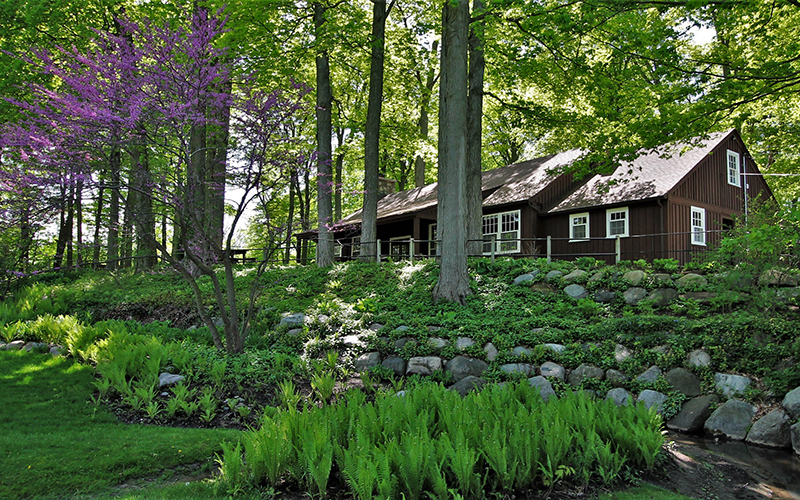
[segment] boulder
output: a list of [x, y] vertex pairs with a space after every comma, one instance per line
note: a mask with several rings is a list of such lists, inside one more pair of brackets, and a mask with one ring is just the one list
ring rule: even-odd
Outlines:
[[499, 354], [499, 352], [493, 344], [490, 342], [484, 345], [484, 352], [486, 353], [486, 357], [489, 362], [494, 361]]
[[55, 345], [49, 349], [49, 354], [54, 357], [61, 356], [63, 356], [65, 351], [63, 347], [58, 345]]
[[462, 350], [475, 344], [474, 340], [468, 337], [458, 337], [456, 340], [455, 346], [458, 350]]
[[787, 411], [791, 418], [796, 419], [800, 418], [800, 387], [798, 387], [793, 390], [787, 393], [782, 401], [782, 407]]
[[605, 378], [610, 382], [613, 387], [623, 387], [628, 384], [629, 377], [622, 372], [614, 369], [610, 369], [605, 372]]
[[375, 351], [371, 352], [364, 353], [357, 357], [354, 362], [355, 367], [358, 372], [365, 372], [371, 368], [375, 367], [381, 363], [381, 356], [379, 352]]
[[425, 357], [411, 357], [408, 361], [406, 372], [407, 375], [431, 375], [434, 371], [441, 370], [443, 367], [442, 358], [435, 356], [427, 356]]
[[630, 393], [623, 388], [619, 387], [618, 388], [614, 388], [608, 391], [604, 399], [613, 401], [616, 406], [626, 406], [632, 403], [633, 399]]
[[570, 283], [575, 281], [587, 274], [586, 271], [580, 269], [576, 269], [563, 277], [564, 281], [565, 281]]
[[395, 349], [401, 349], [412, 339], [409, 337], [401, 337], [394, 342], [394, 345]]
[[451, 343], [449, 341], [440, 337], [431, 337], [428, 341], [429, 343], [437, 352], [446, 347]]
[[186, 378], [181, 375], [171, 374], [167, 372], [162, 372], [159, 376], [159, 387], [164, 387], [174, 385], [184, 380]]
[[541, 376], [546, 377], [553, 377], [563, 381], [565, 380], [565, 371], [564, 367], [558, 364], [549, 361], [542, 364], [539, 369]]
[[717, 372], [714, 377], [716, 388], [720, 393], [729, 398], [743, 394], [751, 383], [751, 379], [747, 377], [737, 375], [718, 373]]
[[535, 368], [533, 365], [526, 363], [512, 363], [508, 364], [500, 365], [500, 370], [506, 373], [510, 374], [521, 373], [528, 376], [535, 372]]
[[377, 332], [381, 330], [384, 326], [383, 324], [377, 323], [373, 323], [369, 325], [368, 329], [374, 332]]
[[670, 288], [659, 288], [654, 290], [649, 294], [648, 299], [649, 300], [654, 302], [655, 306], [660, 307], [665, 307], [669, 306], [672, 302], [678, 295], [677, 290]]
[[428, 325], [426, 328], [428, 332], [433, 333], [440, 331], [442, 328], [443, 327], [432, 325]]
[[564, 345], [555, 343], [547, 343], [542, 345], [544, 346], [544, 347], [551, 350], [555, 353], [557, 354], [561, 354], [566, 348]]
[[536, 270], [531, 272], [517, 276], [513, 281], [513, 285], [521, 285], [529, 283], [534, 280], [540, 271]]
[[469, 376], [479, 377], [485, 372], [488, 367], [487, 363], [481, 360], [465, 356], [457, 356], [446, 363], [446, 370], [452, 373], [455, 381], [457, 382]]
[[382, 361], [382, 366], [391, 370], [396, 376], [400, 377], [406, 375], [407, 366], [407, 362], [402, 358], [398, 356], [389, 356]]
[[462, 396], [466, 396], [469, 392], [478, 391], [484, 387], [488, 382], [482, 378], [474, 376], [468, 376], [463, 378], [450, 387], [450, 389], [456, 391]]
[[800, 422], [799, 422], [792, 425], [790, 429], [792, 447], [795, 453], [800, 456]]
[[586, 298], [588, 295], [588, 293], [584, 287], [578, 284], [571, 284], [565, 287], [564, 292], [571, 298], [576, 300]]
[[616, 293], [612, 291], [606, 290], [600, 290], [595, 293], [594, 300], [600, 303], [613, 303], [616, 299]]
[[514, 356], [518, 357], [525, 356], [529, 356], [532, 354], [532, 350], [526, 347], [522, 346], [517, 346], [515, 347], [514, 347], [511, 354]]
[[296, 328], [300, 328], [304, 326], [306, 320], [306, 316], [301, 313], [285, 313], [282, 317], [280, 321], [279, 326], [285, 327], [289, 329]]
[[653, 347], [650, 351], [658, 355], [666, 355], [670, 353], [672, 348], [668, 345], [658, 345], [660, 346]]
[[557, 288], [547, 283], [543, 282], [537, 282], [532, 285], [531, 288], [533, 291], [545, 294], [551, 294], [556, 292]]
[[752, 405], [741, 400], [731, 399], [718, 407], [705, 422], [704, 427], [705, 432], [716, 437], [724, 437], [734, 440], [744, 440], [751, 423], [751, 421], [756, 412], [756, 408]]
[[528, 381], [530, 386], [538, 389], [541, 396], [544, 401], [547, 401], [551, 398], [557, 398], [557, 397], [550, 382], [546, 378], [542, 376], [536, 376], [528, 379]]
[[646, 276], [646, 272], [639, 270], [632, 270], [623, 274], [622, 279], [628, 281], [632, 287], [638, 287], [642, 283]]
[[639, 287], [632, 287], [627, 290], [623, 293], [623, 297], [627, 305], [636, 305], [643, 299], [647, 296], [647, 290], [643, 288]]
[[303, 332], [303, 328], [294, 328], [288, 330], [287, 333], [289, 336], [296, 337], [302, 334]]
[[759, 284], [762, 286], [773, 286], [798, 287], [798, 279], [785, 271], [776, 269], [772, 269], [764, 272], [759, 278]]
[[38, 352], [43, 353], [49, 351], [49, 345], [45, 343], [35, 342], [29, 342], [24, 345], [23, 349], [28, 352]]
[[546, 274], [545, 279], [547, 282], [551, 282], [563, 276], [563, 272], [556, 270], [552, 270], [554, 271], [551, 271]]
[[665, 377], [676, 392], [683, 394], [689, 397], [695, 397], [701, 395], [701, 382], [699, 378], [691, 372], [683, 368], [675, 368], [666, 373]]
[[703, 276], [698, 274], [692, 273], [687, 273], [679, 278], [676, 283], [679, 287], [694, 286], [703, 287], [708, 284], [707, 279]]
[[571, 372], [568, 379], [570, 384], [574, 386], [578, 386], [585, 380], [592, 379], [603, 380], [605, 376], [605, 372], [599, 367], [587, 364], [582, 364]]
[[396, 332], [401, 332], [399, 333], [405, 332], [411, 329], [409, 326], [406, 325], [402, 325], [397, 327], [393, 330]]
[[648, 389], [641, 392], [637, 398], [637, 402], [642, 402], [646, 408], [655, 408], [658, 413], [663, 413], [663, 406], [668, 396], [660, 392]]
[[695, 368], [706, 368], [712, 366], [712, 361], [710, 355], [702, 349], [698, 349], [689, 353], [687, 356], [687, 363], [690, 367]]
[[747, 442], [764, 446], [779, 448], [786, 448], [790, 447], [792, 443], [791, 434], [791, 420], [788, 414], [784, 410], [779, 408], [772, 411], [755, 422], [748, 433], [746, 439]]
[[12, 351], [17, 350], [22, 350], [25, 345], [25, 342], [21, 340], [16, 340], [6, 344], [5, 349], [6, 350]]
[[604, 272], [602, 271], [597, 271], [590, 277], [588, 281], [590, 282], [594, 282], [602, 280], [604, 276]]
[[634, 379], [638, 382], [647, 383], [651, 384], [655, 383], [662, 374], [662, 372], [658, 366], [653, 365], [646, 370]]
[[616, 344], [614, 351], [614, 356], [617, 363], [621, 363], [632, 356], [632, 353], [624, 346], [620, 344]]
[[667, 428], [683, 432], [695, 432], [701, 430], [706, 421], [712, 413], [711, 406], [719, 402], [719, 397], [713, 394], [694, 398], [684, 403], [680, 411], [671, 419], [666, 424]]
[[655, 273], [652, 277], [655, 282], [658, 283], [665, 283], [671, 281], [671, 275], [667, 273]]

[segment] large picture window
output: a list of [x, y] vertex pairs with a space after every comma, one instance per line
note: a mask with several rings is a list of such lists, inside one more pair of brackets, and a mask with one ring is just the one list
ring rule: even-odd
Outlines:
[[729, 184], [737, 187], [741, 187], [740, 155], [735, 151], [727, 150], [727, 178]]
[[706, 246], [706, 214], [705, 209], [696, 207], [691, 207], [691, 240], [692, 244]]
[[587, 240], [590, 234], [589, 229], [589, 213], [578, 213], [570, 215], [570, 241], [580, 241]]
[[514, 211], [483, 216], [483, 254], [491, 254], [493, 250], [495, 254], [512, 253], [516, 253], [520, 251], [520, 210]]
[[629, 212], [627, 207], [622, 208], [608, 209], [607, 212], [607, 232], [606, 230], [607, 237], [617, 237], [615, 236], [625, 237], [629, 236]]

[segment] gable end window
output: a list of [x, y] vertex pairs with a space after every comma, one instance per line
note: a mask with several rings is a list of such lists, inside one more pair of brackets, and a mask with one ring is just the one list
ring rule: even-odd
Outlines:
[[727, 153], [727, 178], [728, 184], [738, 187], [741, 187], [741, 180], [740, 157], [738, 153], [734, 151], [728, 150]]
[[694, 245], [706, 246], [706, 214], [705, 209], [696, 207], [691, 207], [691, 243]]
[[483, 215], [483, 253], [486, 255], [492, 254], [493, 249], [496, 254], [516, 253], [520, 251], [520, 210], [488, 215]]
[[569, 215], [570, 225], [570, 241], [580, 241], [589, 239], [589, 213], [579, 213]]
[[606, 213], [607, 217], [607, 229], [606, 234], [609, 238], [618, 236], [623, 237], [629, 236], [629, 214], [628, 207], [624, 207], [622, 208], [608, 209]]

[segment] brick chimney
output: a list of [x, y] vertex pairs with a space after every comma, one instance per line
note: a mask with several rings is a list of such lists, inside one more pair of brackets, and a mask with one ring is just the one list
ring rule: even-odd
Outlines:
[[396, 192], [396, 180], [385, 177], [383, 174], [379, 174], [378, 183], [378, 194], [379, 200], [387, 195]]

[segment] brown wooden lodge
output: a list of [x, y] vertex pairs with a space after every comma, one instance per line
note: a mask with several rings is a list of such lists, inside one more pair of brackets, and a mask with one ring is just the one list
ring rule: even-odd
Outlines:
[[[487, 171], [482, 174], [484, 255], [529, 256], [571, 259], [584, 255], [612, 261], [621, 256], [623, 260], [674, 258], [683, 263], [719, 241], [722, 231], [732, 226], [735, 216], [745, 213], [748, 203], [774, 197], [735, 129], [692, 143], [662, 148], [621, 165], [610, 175], [594, 174], [578, 179], [560, 170], [582, 156], [581, 150], [573, 150]], [[437, 184], [389, 194], [379, 199], [377, 232], [382, 254], [397, 258], [407, 257], [412, 251], [415, 256], [436, 256]], [[360, 255], [361, 210], [339, 221], [334, 230], [338, 257], [345, 259]], [[314, 232], [297, 237], [315, 237]]]

